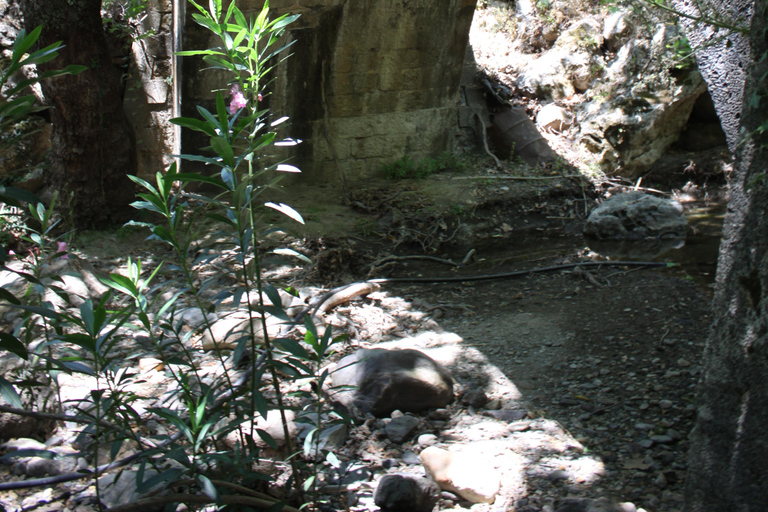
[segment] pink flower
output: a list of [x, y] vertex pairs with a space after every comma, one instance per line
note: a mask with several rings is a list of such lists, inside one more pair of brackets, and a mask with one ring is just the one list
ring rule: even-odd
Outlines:
[[263, 99], [262, 93], [259, 93], [257, 98], [260, 103]]
[[[61, 253], [66, 252], [67, 248], [67, 244], [68, 243], [59, 241], [58, 243], [57, 241], [57, 253]], [[65, 254], [59, 258], [65, 260], [69, 259], [69, 255]]]
[[236, 84], [231, 88], [230, 93], [232, 96], [232, 100], [229, 107], [230, 113], [234, 116], [238, 110], [246, 106], [247, 102], [241, 90], [240, 89], [239, 85]]

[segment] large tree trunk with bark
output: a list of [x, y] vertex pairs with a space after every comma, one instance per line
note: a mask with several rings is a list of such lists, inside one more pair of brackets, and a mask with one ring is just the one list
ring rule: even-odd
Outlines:
[[692, 512], [768, 512], [768, 435], [766, 428], [768, 417], [768, 224], [768, 138], [756, 131], [768, 118], [768, 92], [765, 75], [768, 70], [766, 31], [768, 27], [768, 15], [766, 1], [757, 1], [755, 7], [750, 38], [752, 61], [747, 71], [740, 120], [739, 143], [736, 158], [736, 166], [720, 252], [716, 290], [713, 303], [715, 318], [704, 355], [704, 367], [698, 390], [698, 417], [691, 438], [685, 509]]
[[42, 82], [42, 88], [46, 100], [52, 107], [52, 125], [50, 167], [47, 171], [45, 181], [48, 189], [59, 191], [59, 204], [77, 228], [102, 227], [126, 220], [131, 212], [129, 205], [134, 198], [134, 187], [127, 175], [136, 173], [136, 158], [134, 135], [123, 110], [121, 94], [121, 71], [112, 64], [100, 12], [101, 0], [20, 0], [27, 30], [43, 24], [40, 46], [46, 46], [60, 40], [66, 45], [60, 52], [60, 57], [39, 67], [41, 71], [60, 68], [72, 64], [86, 65], [89, 69], [75, 76], [64, 76]]

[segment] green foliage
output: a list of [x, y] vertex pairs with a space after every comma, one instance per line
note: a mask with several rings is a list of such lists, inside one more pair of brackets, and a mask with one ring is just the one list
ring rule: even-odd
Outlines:
[[399, 179], [420, 179], [428, 177], [436, 173], [448, 171], [463, 172], [467, 170], [467, 165], [465, 161], [455, 154], [448, 152], [444, 152], [437, 158], [425, 158], [415, 162], [407, 155], [400, 159], [382, 166], [382, 172], [385, 178], [394, 180]]
[[[149, 228], [152, 238], [171, 247], [173, 259], [150, 270], [130, 258], [125, 268], [101, 280], [110, 290], [97, 300], [85, 300], [75, 313], [62, 311], [44, 298], [52, 290], [67, 304], [70, 298], [55, 283], [62, 279], [49, 269], [66, 254], [53, 248], [54, 206], [33, 205], [30, 211], [40, 228], [26, 232], [26, 241], [34, 247], [30, 272], [16, 272], [29, 283], [22, 297], [0, 288], [0, 299], [25, 315], [17, 330], [0, 335], [0, 348], [28, 361], [14, 381], [0, 378], [0, 392], [6, 401], [20, 408], [23, 402], [22, 381], [55, 386], [59, 373], [79, 373], [95, 378], [94, 388], [77, 405], [84, 428], [80, 439], [93, 456], [106, 448], [113, 460], [127, 441], [141, 449], [134, 458], [117, 460], [114, 464], [139, 463], [140, 490], [168, 486], [180, 480], [215, 503], [221, 503], [230, 483], [241, 485], [269, 477], [252, 470], [262, 457], [255, 438], [277, 449], [275, 441], [252, 422], [276, 409], [287, 433], [286, 409], [297, 407], [297, 420], [312, 425], [300, 450], [288, 435], [284, 458], [292, 465], [292, 482], [300, 499], [307, 490], [318, 503], [318, 472], [323, 463], [335, 468], [340, 461], [323, 443], [328, 433], [351, 420], [330, 406], [329, 372], [324, 368], [338, 341], [330, 328], [320, 333], [309, 317], [303, 318], [303, 341], [286, 336], [296, 322], [283, 307], [279, 287], [263, 278], [264, 238], [274, 231], [266, 213], [275, 211], [301, 223], [303, 217], [287, 204], [260, 201], [263, 192], [278, 181], [272, 174], [299, 171], [289, 164], [261, 167], [259, 156], [275, 142], [276, 135], [267, 122], [267, 111], [258, 108], [270, 64], [286, 47], [273, 48], [284, 31], [298, 16], [283, 16], [270, 21], [268, 2], [257, 16], [247, 19], [232, 1], [224, 12], [221, 0], [210, 0], [207, 10], [191, 0], [195, 20], [215, 34], [222, 44], [214, 49], [185, 51], [183, 55], [201, 55], [214, 68], [229, 73], [230, 102], [217, 90], [214, 112], [198, 106], [199, 118], [176, 118], [174, 124], [206, 134], [210, 156], [180, 155], [184, 159], [205, 163], [215, 170], [212, 174], [179, 173], [175, 164], [165, 173], [158, 172], [152, 180], [130, 177], [140, 190], [134, 207], [149, 214], [153, 222], [131, 222], [125, 229]], [[137, 357], [156, 357], [175, 384], [173, 400], [146, 412], [135, 404], [139, 398], [129, 390]], [[226, 299], [244, 308], [248, 316], [233, 349], [220, 344], [208, 315]], [[218, 276], [206, 274], [209, 257], [232, 257], [233, 273], [239, 277], [230, 288], [211, 297], [206, 290]], [[196, 332], [212, 338], [220, 372], [204, 376], [190, 340]], [[161, 418], [169, 434], [148, 439], [139, 427], [152, 418]], [[203, 222], [217, 226], [215, 245], [200, 250], [198, 232]], [[181, 314], [192, 308], [198, 311], [203, 322], [197, 331], [188, 329]], [[312, 384], [294, 396], [284, 396], [281, 384], [289, 381]], [[130, 332], [141, 332], [149, 347], [125, 349]], [[273, 339], [267, 324], [269, 316], [285, 321], [287, 329]], [[188, 192], [189, 184], [206, 185], [218, 191], [214, 198]], [[241, 495], [238, 502], [254, 509], [268, 507], [274, 503]], [[237, 440], [232, 450], [221, 450], [220, 441], [227, 434]], [[237, 382], [238, 365], [249, 363], [248, 376]], [[272, 253], [305, 257], [284, 247]], [[94, 468], [95, 478], [107, 467]]]
[[695, 68], [696, 63], [694, 53], [689, 41], [685, 35], [682, 34], [672, 40], [672, 42], [666, 46], [672, 55], [673, 65], [674, 68], [679, 70]]

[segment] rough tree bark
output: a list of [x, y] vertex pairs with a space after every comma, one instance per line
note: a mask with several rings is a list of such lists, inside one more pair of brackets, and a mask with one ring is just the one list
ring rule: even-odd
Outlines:
[[691, 512], [765, 512], [768, 508], [768, 438], [765, 431], [768, 414], [768, 225], [768, 137], [756, 133], [757, 128], [768, 119], [768, 92], [764, 76], [768, 70], [766, 31], [768, 27], [768, 7], [765, 0], [757, 0], [750, 37], [752, 61], [748, 67], [741, 110], [736, 166], [720, 252], [714, 307], [715, 319], [704, 354], [703, 371], [698, 390], [698, 418], [692, 434], [686, 489], [685, 510]]
[[43, 82], [42, 87], [46, 100], [52, 107], [52, 125], [50, 166], [45, 175], [46, 189], [59, 191], [59, 204], [77, 228], [96, 228], [126, 220], [131, 212], [129, 205], [134, 198], [134, 187], [127, 174], [136, 174], [136, 156], [133, 132], [123, 111], [121, 92], [121, 71], [112, 64], [100, 12], [101, 0], [21, 0], [21, 5], [28, 31], [42, 23], [43, 27], [40, 44], [46, 46], [60, 40], [66, 45], [60, 52], [60, 57], [39, 67], [43, 70], [60, 68], [72, 64], [87, 65], [89, 69], [75, 76], [65, 76]]

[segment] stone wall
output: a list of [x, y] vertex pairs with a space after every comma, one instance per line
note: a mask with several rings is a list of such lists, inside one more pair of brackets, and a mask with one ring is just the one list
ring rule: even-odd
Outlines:
[[[381, 165], [407, 155], [415, 159], [453, 148], [458, 132], [459, 85], [467, 40], [476, 0], [306, 0], [272, 0], [273, 17], [287, 12], [302, 14], [286, 37], [294, 42], [290, 58], [277, 64], [273, 82], [265, 102], [277, 116], [290, 116], [281, 135], [302, 139], [303, 143], [291, 151], [293, 162], [304, 171], [303, 179], [311, 182], [338, 181], [341, 173], [349, 180], [367, 179], [380, 173]], [[225, 88], [227, 78], [213, 71], [201, 71], [200, 60], [184, 57], [182, 115], [196, 117], [195, 105], [212, 106], [214, 95], [211, 90]], [[184, 33], [184, 49], [202, 49], [218, 43], [188, 17]], [[195, 133], [182, 133], [182, 147], [185, 154], [208, 144]], [[248, 15], [260, 11], [264, 1], [242, 0], [237, 5]]]

